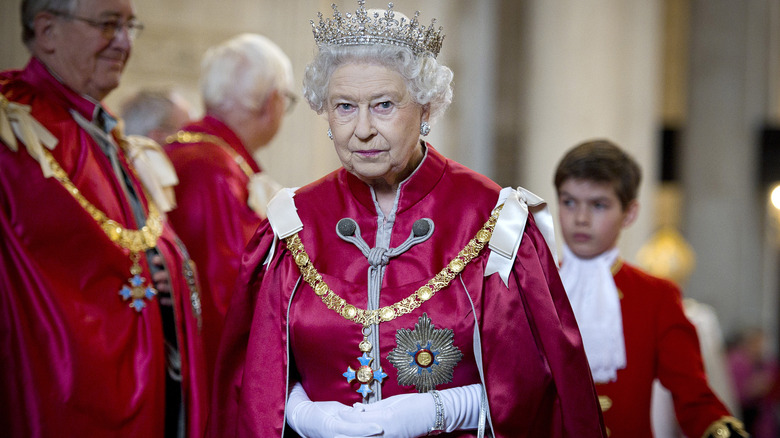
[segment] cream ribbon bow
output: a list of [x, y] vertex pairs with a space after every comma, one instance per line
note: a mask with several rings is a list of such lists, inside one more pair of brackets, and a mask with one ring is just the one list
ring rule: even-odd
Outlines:
[[17, 152], [18, 148], [17, 138], [25, 145], [29, 154], [39, 162], [44, 175], [47, 178], [53, 175], [49, 162], [44, 157], [43, 146], [50, 150], [54, 149], [58, 142], [57, 138], [30, 114], [30, 106], [24, 105], [9, 101], [6, 97], [0, 94], [0, 138], [12, 151]]
[[170, 212], [176, 205], [174, 188], [179, 182], [175, 169], [161, 146], [152, 139], [142, 136], [131, 135], [124, 138], [127, 156], [131, 162], [139, 178], [156, 205], [164, 212]]
[[484, 274], [486, 277], [498, 272], [504, 284], [508, 286], [508, 277], [514, 263], [518, 249], [520, 245], [529, 214], [533, 214], [535, 221], [549, 248], [557, 266], [557, 258], [553, 220], [546, 203], [543, 199], [531, 192], [521, 187], [515, 189], [508, 187], [501, 190], [496, 206], [505, 204], [498, 219], [489, 244], [491, 250]]
[[274, 180], [265, 172], [253, 173], [250, 177], [247, 185], [248, 193], [248, 205], [261, 219], [265, 219], [267, 215], [266, 210], [269, 201], [284, 187]]

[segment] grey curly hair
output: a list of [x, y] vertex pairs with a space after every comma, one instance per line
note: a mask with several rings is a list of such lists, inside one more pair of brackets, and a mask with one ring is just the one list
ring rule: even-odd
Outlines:
[[326, 109], [329, 81], [332, 74], [338, 67], [348, 63], [364, 62], [381, 65], [400, 73], [406, 81], [407, 88], [414, 101], [421, 105], [429, 105], [431, 123], [444, 113], [451, 102], [453, 93], [451, 84], [453, 77], [452, 71], [447, 67], [438, 63], [434, 57], [427, 55], [415, 56], [409, 48], [383, 44], [370, 45], [343, 46], [333, 45], [321, 46], [313, 61], [306, 67], [303, 82], [303, 94], [312, 109], [320, 115]]

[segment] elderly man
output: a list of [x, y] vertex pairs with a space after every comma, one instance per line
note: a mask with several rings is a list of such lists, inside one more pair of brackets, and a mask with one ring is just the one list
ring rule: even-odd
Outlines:
[[173, 89], [164, 88], [154, 89], [141, 89], [122, 104], [120, 111], [121, 118], [125, 123], [125, 134], [145, 136], [152, 139], [160, 145], [164, 144], [169, 136], [175, 135], [178, 130], [191, 122], [189, 102], [179, 93]]
[[178, 207], [169, 214], [170, 219], [197, 265], [202, 279], [203, 314], [203, 336], [210, 378], [212, 373], [225, 316], [238, 272], [244, 248], [265, 215], [266, 204], [281, 187], [262, 171], [252, 155], [269, 143], [278, 131], [283, 117], [293, 104], [291, 62], [285, 53], [268, 38], [255, 34], [242, 34], [209, 49], [203, 58], [201, 75], [202, 93], [206, 111], [204, 118], [185, 127], [165, 148], [176, 169], [180, 182], [175, 188]]
[[205, 379], [198, 321], [200, 309], [197, 280], [183, 246], [165, 220], [163, 202], [153, 173], [129, 164], [136, 148], [116, 129], [117, 120], [102, 107], [101, 100], [118, 86], [135, 38], [142, 28], [130, 0], [23, 0], [22, 9], [23, 38], [32, 56], [24, 70], [0, 72], [0, 303], [0, 381], [1, 427], [5, 436], [105, 436], [120, 437], [201, 436], [204, 425]]

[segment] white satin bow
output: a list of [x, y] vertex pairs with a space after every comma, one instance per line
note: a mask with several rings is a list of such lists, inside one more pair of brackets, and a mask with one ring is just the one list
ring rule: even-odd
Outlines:
[[529, 214], [533, 214], [535, 221], [549, 248], [557, 266], [557, 254], [556, 250], [553, 220], [546, 203], [543, 199], [531, 192], [521, 187], [515, 189], [508, 187], [501, 190], [496, 206], [504, 204], [498, 219], [489, 244], [491, 250], [484, 275], [488, 276], [498, 272], [505, 285], [508, 285], [508, 277], [513, 265], [518, 249], [520, 245]]
[[132, 163], [140, 180], [155, 203], [162, 211], [168, 212], [176, 207], [174, 187], [179, 183], [178, 177], [170, 160], [159, 144], [153, 140], [147, 137], [131, 135], [124, 138], [127, 149], [127, 157]]

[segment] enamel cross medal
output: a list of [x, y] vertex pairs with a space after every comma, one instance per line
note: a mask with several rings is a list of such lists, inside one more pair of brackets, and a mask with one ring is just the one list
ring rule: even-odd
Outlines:
[[365, 398], [368, 394], [373, 392], [370, 388], [371, 383], [375, 380], [381, 384], [383, 379], [388, 376], [379, 366], [377, 370], [373, 370], [370, 364], [374, 360], [367, 355], [373, 347], [368, 340], [368, 336], [371, 330], [370, 326], [363, 326], [363, 339], [359, 345], [359, 349], [363, 354], [357, 358], [360, 363], [360, 365], [356, 371], [349, 366], [347, 371], [343, 375], [349, 383], [356, 380], [361, 384], [359, 388], [356, 392], [360, 393]]
[[132, 299], [130, 306], [138, 312], [141, 312], [146, 305], [144, 298], [149, 301], [157, 295], [157, 290], [150, 285], [144, 286], [146, 279], [141, 276], [142, 270], [139, 262], [140, 252], [136, 252], [131, 255], [131, 259], [133, 263], [130, 270], [132, 277], [128, 279], [128, 284], [123, 286], [119, 292], [125, 302]]

